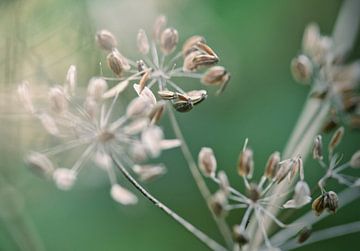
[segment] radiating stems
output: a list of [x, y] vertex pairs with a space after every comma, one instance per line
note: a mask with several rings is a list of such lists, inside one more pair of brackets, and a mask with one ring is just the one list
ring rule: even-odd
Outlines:
[[190, 170], [194, 180], [211, 213], [220, 231], [224, 238], [229, 249], [233, 249], [234, 243], [233, 245], [232, 235], [230, 230], [226, 222], [223, 218], [216, 216], [210, 206], [209, 202], [211, 195], [211, 193], [206, 184], [192, 156], [188, 146], [184, 138], [179, 125], [177, 121], [172, 107], [168, 104], [168, 112], [169, 116], [174, 132], [176, 136], [181, 142], [181, 150]]
[[212, 250], [217, 251], [226, 251], [226, 249], [205, 234], [169, 208], [153, 196], [132, 177], [131, 175], [118, 160], [113, 154], [112, 156], [113, 162], [120, 171], [131, 184], [148, 199], [152, 203], [163, 211], [181, 225], [187, 230], [191, 233]]

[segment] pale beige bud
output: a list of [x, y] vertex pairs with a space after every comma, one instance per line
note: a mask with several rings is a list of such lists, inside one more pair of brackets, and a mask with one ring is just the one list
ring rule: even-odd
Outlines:
[[105, 170], [109, 170], [112, 166], [112, 160], [110, 156], [104, 151], [97, 150], [93, 158], [95, 163], [101, 168]]
[[119, 203], [125, 205], [132, 205], [137, 203], [138, 201], [137, 197], [131, 192], [118, 184], [113, 184], [115, 185], [112, 185], [110, 194], [113, 199], [114, 200]]
[[46, 177], [50, 176], [54, 170], [54, 167], [52, 163], [49, 158], [45, 155], [41, 153], [36, 152], [32, 152], [27, 156], [25, 160], [29, 168], [37, 173]]
[[24, 107], [27, 112], [34, 113], [35, 111], [33, 104], [29, 87], [29, 83], [26, 81], [23, 82], [23, 83], [19, 85], [17, 89], [20, 101]]
[[42, 113], [38, 115], [38, 117], [44, 128], [48, 133], [55, 136], [59, 136], [60, 134], [60, 132], [55, 121], [49, 114], [45, 113]]
[[162, 99], [167, 100], [172, 100], [177, 98], [178, 97], [176, 92], [165, 90], [161, 90], [163, 91], [158, 91], [158, 94]]
[[292, 169], [293, 164], [294, 166], [294, 161], [292, 158], [281, 163], [280, 166], [277, 171], [275, 175], [274, 180], [275, 181], [278, 183], [279, 183], [284, 180], [289, 173]]
[[72, 188], [76, 179], [76, 172], [73, 170], [65, 168], [59, 168], [55, 170], [53, 174], [53, 178], [57, 187], [62, 190], [68, 190]]
[[294, 58], [291, 62], [291, 70], [293, 77], [297, 82], [305, 84], [309, 84], [312, 77], [313, 71], [313, 67], [311, 62], [307, 56], [303, 55], [299, 55], [298, 57]]
[[189, 53], [190, 53], [196, 50], [197, 50], [196, 45], [197, 44], [200, 42], [205, 43], [205, 41], [204, 37], [196, 35], [194, 35], [187, 39], [183, 45], [182, 49], [182, 53], [185, 58]]
[[316, 160], [322, 160], [323, 158], [323, 152], [322, 137], [321, 135], [317, 135], [314, 141], [313, 150], [313, 158]]
[[340, 143], [343, 137], [344, 133], [344, 127], [341, 127], [336, 130], [331, 139], [328, 146], [329, 152], [333, 152], [335, 149]]
[[161, 15], [157, 17], [154, 23], [153, 30], [153, 36], [156, 41], [160, 41], [160, 37], [167, 23], [167, 21], [166, 16], [162, 15]]
[[113, 72], [116, 76], [121, 76], [124, 71], [128, 71], [131, 68], [128, 62], [127, 63], [127, 59], [122, 56], [119, 51], [115, 50], [112, 51], [112, 52], [108, 54], [107, 58], [107, 62], [109, 67]]
[[320, 31], [319, 26], [315, 23], [310, 23], [305, 29], [302, 42], [302, 46], [303, 50], [307, 55], [312, 56], [315, 54], [320, 38]]
[[141, 132], [141, 141], [143, 144], [148, 153], [154, 158], [158, 157], [161, 153], [162, 147], [160, 142], [162, 141], [164, 137], [163, 132], [160, 127], [156, 126], [152, 126]]
[[230, 77], [230, 76], [226, 69], [222, 66], [214, 66], [210, 68], [209, 68], [202, 77], [201, 80], [202, 83], [206, 85], [216, 85], [216, 86], [225, 84], [229, 81]]
[[105, 92], [101, 97], [105, 99], [114, 97], [121, 93], [126, 89], [129, 84], [129, 80], [125, 80], [120, 82], [109, 90]]
[[274, 177], [278, 168], [280, 160], [280, 153], [278, 152], [273, 152], [275, 153], [271, 154], [269, 158], [265, 167], [265, 171], [264, 175], [270, 180]]
[[136, 165], [133, 167], [133, 171], [138, 175], [139, 175], [139, 179], [142, 181], [149, 181], [153, 180], [166, 173], [166, 169], [164, 165], [147, 165], [139, 166], [141, 165]]
[[117, 45], [117, 41], [115, 37], [110, 31], [106, 30], [101, 30], [97, 32], [96, 36], [96, 40], [99, 46], [103, 49], [107, 51], [112, 51]]
[[214, 154], [212, 149], [207, 147], [203, 147], [200, 151], [198, 157], [198, 164], [200, 169], [206, 177], [207, 176], [214, 176], [217, 166], [217, 162]]
[[91, 97], [86, 98], [86, 99], [84, 103], [84, 108], [86, 112], [91, 119], [95, 119], [98, 111], [98, 103]]
[[102, 98], [105, 92], [107, 91], [108, 87], [107, 83], [103, 78], [99, 77], [95, 77], [91, 79], [90, 80], [87, 88], [87, 92], [88, 98], [91, 98], [96, 101], [100, 101]]
[[199, 51], [198, 50], [191, 52], [184, 58], [183, 67], [183, 71], [186, 72], [192, 72], [197, 70], [198, 64], [197, 66], [194, 62], [194, 58], [197, 56], [202, 55], [203, 54]]
[[63, 113], [67, 110], [68, 106], [68, 101], [66, 97], [65, 93], [61, 87], [54, 87], [52, 88], [51, 88], [48, 94], [49, 98], [50, 107], [54, 113]]
[[222, 190], [218, 190], [210, 199], [210, 203], [209, 204], [212, 210], [217, 217], [224, 217], [226, 214], [226, 207], [228, 203], [228, 200], [226, 195]]
[[149, 102], [150, 105], [156, 105], [157, 101], [155, 96], [149, 88], [145, 86], [146, 87], [140, 88], [142, 87], [138, 84], [134, 84], [133, 87], [139, 96], [140, 97], [144, 99], [145, 101]]
[[207, 98], [207, 91], [205, 90], [193, 90], [186, 93], [186, 95], [190, 98], [192, 103], [195, 105], [199, 104]]
[[141, 97], [137, 97], [131, 101], [127, 107], [126, 114], [129, 117], [137, 117], [146, 115], [150, 108], [149, 106], [149, 102], [145, 99]]
[[144, 30], [142, 29], [140, 29], [137, 36], [137, 46], [140, 53], [144, 55], [148, 54], [150, 47], [148, 38]]
[[160, 47], [163, 53], [167, 55], [168, 54], [172, 53], [176, 48], [176, 46], [179, 40], [179, 35], [176, 29], [172, 28], [167, 28], [162, 32], [160, 40]]
[[353, 154], [351, 159], [350, 162], [350, 166], [353, 168], [360, 168], [360, 150], [359, 150]]
[[130, 122], [130, 123], [123, 127], [123, 133], [127, 134], [128, 135], [134, 135], [139, 133], [149, 126], [149, 119], [145, 117], [141, 117], [139, 118], [134, 120]]
[[68, 70], [66, 77], [65, 87], [65, 91], [66, 95], [70, 96], [75, 94], [76, 83], [77, 79], [77, 72], [76, 67], [75, 65], [71, 65]]
[[241, 151], [239, 158], [237, 168], [238, 174], [243, 177], [251, 178], [253, 173], [254, 165], [253, 156], [253, 152], [251, 149], [247, 148], [242, 152]]

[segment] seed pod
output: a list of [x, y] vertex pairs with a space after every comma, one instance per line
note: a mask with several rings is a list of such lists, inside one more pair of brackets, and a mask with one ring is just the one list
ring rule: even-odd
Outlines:
[[110, 193], [112, 198], [117, 202], [124, 205], [132, 205], [137, 203], [138, 201], [137, 197], [131, 192], [128, 190], [117, 184], [113, 184], [111, 188], [111, 192]]
[[226, 215], [226, 211], [225, 209], [228, 202], [227, 199], [227, 197], [222, 190], [218, 190], [210, 199], [210, 206], [212, 210], [217, 217], [223, 217]]
[[218, 59], [218, 57], [214, 51], [206, 44], [201, 42], [199, 42], [196, 44], [196, 48], [201, 51], [205, 53], [204, 54], [212, 56]]
[[253, 156], [253, 152], [251, 149], [247, 148], [242, 152], [241, 151], [239, 158], [237, 167], [238, 173], [240, 176], [250, 178], [252, 177], [254, 166]]
[[101, 30], [96, 33], [96, 40], [99, 46], [103, 49], [107, 51], [112, 51], [117, 45], [117, 41], [114, 35], [110, 32], [106, 30]]
[[299, 55], [298, 57], [294, 58], [291, 62], [291, 71], [294, 78], [297, 82], [305, 84], [309, 84], [309, 82], [312, 76], [313, 72], [313, 67], [311, 62], [307, 56], [303, 55]]
[[317, 216], [321, 215], [321, 214], [324, 210], [326, 206], [324, 198], [324, 195], [321, 195], [315, 199], [312, 204], [312, 208], [314, 211], [316, 215]]
[[127, 107], [126, 114], [129, 117], [137, 117], [145, 115], [149, 109], [149, 102], [145, 99], [141, 97], [136, 97], [131, 101]]
[[294, 165], [294, 161], [293, 159], [289, 159], [281, 163], [275, 175], [274, 180], [275, 181], [279, 184], [282, 180], [283, 181], [292, 169], [293, 163]]
[[249, 238], [247, 234], [244, 230], [240, 225], [235, 225], [233, 228], [233, 238], [235, 242], [242, 246], [248, 243], [249, 242]]
[[59, 168], [55, 170], [53, 174], [53, 178], [55, 182], [57, 187], [62, 190], [68, 190], [72, 188], [76, 179], [76, 173], [74, 170], [65, 168]]
[[196, 50], [190, 53], [184, 58], [183, 67], [183, 71], [186, 72], [192, 72], [197, 70], [198, 64], [197, 66], [194, 62], [194, 58], [197, 56], [202, 55], [202, 53], [201, 52]]
[[329, 152], [331, 152], [332, 153], [337, 146], [341, 141], [343, 137], [344, 133], [344, 127], [341, 127], [337, 129], [333, 135], [330, 141], [328, 146]]
[[278, 152], [273, 152], [275, 153], [271, 154], [269, 158], [265, 167], [265, 171], [264, 175], [270, 180], [274, 177], [278, 168], [278, 167], [280, 160], [280, 153]]
[[142, 76], [139, 82], [139, 93], [141, 93], [144, 89], [146, 85], [146, 82], [149, 80], [150, 76], [150, 71], [146, 71]]
[[55, 169], [52, 163], [49, 158], [45, 155], [41, 153], [36, 152], [32, 152], [27, 156], [25, 161], [26, 161], [28, 167], [32, 170], [41, 175], [46, 177], [50, 176]]
[[162, 91], [158, 91], [158, 94], [162, 99], [167, 100], [172, 100], [177, 98], [178, 96], [176, 92], [168, 91], [169, 90], [164, 90]]
[[109, 67], [113, 72], [116, 76], [121, 76], [122, 73], [130, 69], [130, 66], [126, 59], [116, 50], [113, 50], [112, 52], [108, 54], [107, 58], [107, 62]]
[[55, 87], [51, 88], [48, 95], [49, 95], [49, 98], [50, 106], [53, 112], [58, 113], [64, 113], [67, 109], [68, 105], [68, 101], [62, 88], [60, 87]]
[[149, 43], [148, 37], [143, 29], [140, 29], [137, 36], [137, 46], [139, 51], [144, 55], [148, 54], [150, 48]]
[[217, 166], [217, 162], [212, 149], [207, 147], [203, 147], [200, 151], [198, 157], [198, 164], [201, 171], [202, 169], [202, 171], [204, 175], [209, 177], [211, 176], [215, 176], [215, 174]]
[[206, 90], [192, 90], [194, 91], [187, 92], [186, 95], [190, 98], [192, 103], [195, 105], [199, 104], [207, 98], [207, 94]]
[[323, 152], [322, 148], [323, 150], [322, 141], [322, 137], [321, 135], [317, 135], [314, 141], [313, 150], [313, 158], [316, 160], [322, 160], [323, 158], [323, 153], [321, 152]]
[[306, 28], [304, 32], [302, 43], [302, 48], [305, 53], [310, 56], [313, 56], [315, 53], [317, 45], [320, 39], [320, 30], [318, 25], [314, 23], [310, 23]]
[[162, 51], [165, 55], [167, 55], [173, 52], [175, 49], [179, 39], [179, 36], [177, 30], [173, 28], [167, 28], [162, 32], [160, 42], [160, 47]]
[[183, 45], [182, 52], [183, 56], [185, 57], [190, 53], [196, 50], [197, 50], [196, 45], [196, 44], [200, 42], [205, 43], [205, 41], [204, 37], [196, 35], [195, 35], [193, 36], [192, 36], [185, 41]]
[[197, 69], [200, 66], [208, 66], [213, 65], [218, 62], [218, 58], [214, 56], [205, 54], [202, 54], [198, 55], [193, 58], [193, 62]]
[[325, 204], [325, 208], [326, 206], [327, 210], [333, 212], [331, 213], [335, 213], [339, 205], [338, 202], [338, 197], [336, 193], [332, 191], [328, 191], [330, 192], [325, 193], [325, 199], [324, 197]]
[[152, 124], [156, 124], [161, 118], [164, 112], [165, 108], [165, 103], [163, 102], [157, 102], [157, 103], [152, 109], [149, 115], [151, 125]]
[[160, 37], [162, 32], [166, 25], [167, 21], [166, 16], [162, 15], [161, 15], [157, 17], [154, 23], [153, 30], [153, 36], [156, 41], [160, 41]]
[[190, 111], [193, 107], [193, 104], [190, 99], [186, 101], [180, 100], [176, 101], [173, 103], [173, 107], [179, 112], [186, 112]]
[[360, 168], [360, 150], [359, 150], [353, 154], [351, 159], [350, 162], [350, 166], [353, 168]]
[[87, 96], [95, 101], [100, 101], [107, 90], [108, 88], [107, 82], [102, 78], [96, 77], [90, 79], [87, 90]]
[[25, 81], [20, 85], [18, 87], [18, 89], [17, 89], [20, 101], [23, 105], [27, 112], [33, 113], [35, 112], [35, 108], [34, 108], [31, 96], [29, 87], [29, 83], [26, 81]]
[[299, 244], [300, 242], [300, 244], [305, 242], [311, 235], [312, 234], [312, 230], [310, 226], [307, 226], [303, 228], [299, 231], [298, 235], [298, 239], [297, 240]]
[[202, 77], [201, 80], [202, 83], [206, 85], [216, 85], [216, 86], [225, 84], [229, 81], [230, 77], [230, 76], [226, 69], [222, 66], [214, 66], [210, 68], [209, 68]]

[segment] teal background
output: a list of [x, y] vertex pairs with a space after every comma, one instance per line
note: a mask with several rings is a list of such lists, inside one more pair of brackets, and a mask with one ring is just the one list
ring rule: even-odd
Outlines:
[[[85, 86], [91, 76], [99, 73], [98, 61], [104, 58], [93, 42], [94, 32], [100, 28], [111, 29], [117, 36], [122, 51], [132, 58], [137, 58], [135, 41], [137, 30], [143, 28], [149, 30], [154, 19], [160, 13], [166, 14], [170, 25], [177, 28], [182, 42], [190, 35], [201, 34], [220, 56], [221, 62], [231, 73], [232, 79], [225, 93], [217, 98], [211, 89], [209, 98], [190, 113], [176, 114], [194, 157], [203, 145], [214, 148], [219, 168], [226, 171], [233, 186], [244, 189], [235, 168], [239, 152], [246, 136], [255, 154], [255, 170], [257, 178], [261, 175], [267, 158], [273, 151], [283, 149], [304, 103], [309, 88], [295, 83], [290, 75], [289, 62], [300, 50], [303, 30], [308, 23], [314, 21], [318, 23], [323, 33], [330, 35], [342, 1], [335, 0], [219, 1], [214, 0], [180, 1], [153, 0], [149, 1], [81, 0], [77, 1], [35, 0], [0, 0], [0, 211], [0, 251], [20, 250], [12, 236], [12, 230], [5, 227], [9, 223], [20, 227], [16, 212], [28, 216], [37, 230], [47, 250], [55, 251], [140, 250], [206, 250], [203, 245], [181, 227], [142, 197], [137, 206], [125, 207], [117, 204], [109, 197], [109, 184], [103, 173], [91, 167], [84, 171], [74, 189], [68, 192], [58, 191], [51, 182], [39, 178], [27, 170], [23, 162], [23, 156], [27, 151], [39, 149], [52, 141], [43, 132], [38, 123], [25, 114], [16, 101], [15, 92], [17, 84], [24, 79], [30, 80], [32, 85], [42, 87], [46, 85], [62, 82], [69, 64], [76, 64], [79, 71], [79, 85]], [[174, 210], [214, 238], [220, 241], [220, 236], [193, 181], [179, 149], [164, 152], [160, 160], [168, 166], [168, 173], [164, 177], [145, 185], [149, 190]], [[353, 234], [300, 248], [299, 250], [355, 250], [360, 234]], [[319, 228], [359, 220], [359, 202], [355, 202], [313, 228]], [[360, 137], [357, 131], [346, 129], [346, 135], [339, 149], [347, 160], [359, 147]], [[310, 159], [305, 166], [306, 175], [313, 185], [323, 170]], [[161, 123], [168, 138], [173, 137], [167, 117]], [[243, 212], [237, 211], [227, 219], [232, 225], [238, 222]], [[360, 58], [360, 47], [358, 41], [351, 58]], [[181, 84], [200, 89], [198, 82], [191, 80]], [[332, 190], [342, 190], [336, 183], [329, 183]], [[214, 192], [216, 187], [209, 183]]]

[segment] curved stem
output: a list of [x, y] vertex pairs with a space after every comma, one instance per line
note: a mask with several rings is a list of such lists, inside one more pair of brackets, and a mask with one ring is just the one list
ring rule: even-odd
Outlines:
[[185, 159], [188, 164], [188, 166], [195, 182], [211, 213], [213, 218], [217, 225], [221, 233], [224, 238], [229, 249], [231, 250], [234, 246], [231, 232], [227, 224], [223, 218], [216, 216], [210, 206], [209, 201], [211, 194], [192, 156], [188, 146], [184, 138], [179, 125], [176, 119], [175, 115], [171, 106], [168, 106], [168, 112], [173, 129], [176, 136], [181, 142], [181, 150]]
[[139, 191], [151, 202], [156, 206], [162, 210], [191, 233], [195, 236], [202, 242], [211, 249], [215, 251], [226, 251], [226, 249], [220, 245], [201, 231], [195, 227], [183, 218], [177, 214], [153, 196], [143, 187], [139, 184], [112, 154], [112, 159], [115, 165], [130, 183]]

